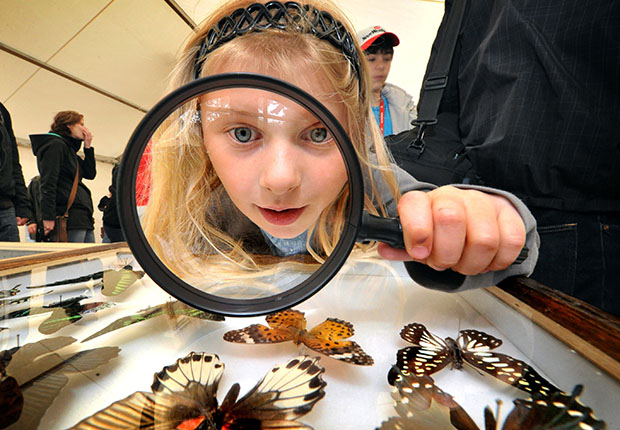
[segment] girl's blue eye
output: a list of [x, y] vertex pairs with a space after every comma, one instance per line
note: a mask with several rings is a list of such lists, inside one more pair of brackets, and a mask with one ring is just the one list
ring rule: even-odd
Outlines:
[[327, 140], [331, 138], [330, 134], [326, 128], [320, 127], [318, 128], [314, 128], [310, 130], [309, 136], [310, 140], [314, 143], [323, 143]]
[[241, 143], [247, 143], [255, 139], [256, 139], [256, 134], [251, 128], [247, 127], [237, 127], [229, 131], [234, 139]]

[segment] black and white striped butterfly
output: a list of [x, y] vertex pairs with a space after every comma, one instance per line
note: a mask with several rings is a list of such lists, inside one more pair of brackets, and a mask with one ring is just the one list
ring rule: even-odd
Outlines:
[[[406, 375], [412, 372], [418, 376], [434, 374], [450, 364], [454, 368], [459, 369], [466, 363], [477, 369], [481, 370], [510, 385], [532, 394], [539, 393], [544, 397], [560, 390], [541, 376], [529, 365], [508, 355], [490, 351], [502, 345], [502, 340], [483, 332], [471, 329], [461, 331], [456, 341], [451, 338], [442, 339], [429, 332], [424, 325], [417, 323], [412, 323], [405, 326], [400, 333], [401, 337], [415, 346], [401, 348], [397, 354], [397, 361], [396, 366]], [[393, 385], [396, 375], [393, 368], [388, 375], [389, 384]]]
[[[392, 394], [398, 416], [383, 422], [377, 430], [437, 430], [480, 430], [468, 413], [448, 394], [435, 385], [433, 379], [427, 375], [404, 374], [395, 368], [395, 390]], [[601, 430], [606, 428], [606, 424], [594, 417], [592, 409], [582, 404], [577, 398], [582, 392], [582, 385], [576, 385], [571, 394], [559, 392], [555, 392], [546, 397], [538, 393], [528, 400], [518, 399], [514, 401], [514, 408], [507, 416], [501, 428], [503, 430]], [[485, 430], [498, 430], [498, 419], [488, 406], [484, 409]]]
[[318, 358], [302, 356], [289, 360], [286, 364], [274, 366], [256, 386], [241, 398], [237, 400], [240, 390], [239, 384], [233, 384], [220, 405], [217, 399], [217, 389], [225, 367], [216, 354], [191, 353], [156, 374], [150, 392], [137, 392], [111, 405], [78, 423], [71, 430], [103, 430], [136, 429], [147, 430], [164, 429], [187, 430], [258, 430], [263, 429], [312, 430], [307, 426], [294, 420], [308, 413], [324, 395], [325, 382], [320, 378], [325, 369], [318, 364]]

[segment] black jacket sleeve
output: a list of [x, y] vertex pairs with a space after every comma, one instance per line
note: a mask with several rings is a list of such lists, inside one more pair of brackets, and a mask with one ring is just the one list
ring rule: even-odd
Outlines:
[[29, 219], [32, 218], [32, 213], [31, 204], [28, 195], [19, 158], [19, 154], [16, 141], [12, 127], [12, 121], [9, 113], [3, 106], [0, 112], [4, 117], [6, 130], [9, 138], [9, 143], [11, 150], [11, 156], [12, 170], [15, 192], [13, 203], [15, 208], [16, 216]]
[[80, 172], [82, 178], [91, 180], [95, 178], [96, 174], [96, 162], [94, 154], [94, 148], [85, 148], [83, 149], [85, 157], [82, 159], [78, 156], [78, 161], [80, 164]]

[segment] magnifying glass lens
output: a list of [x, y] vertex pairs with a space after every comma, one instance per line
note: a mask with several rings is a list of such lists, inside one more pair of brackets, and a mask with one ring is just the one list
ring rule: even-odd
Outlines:
[[[349, 221], [351, 209], [350, 168], [347, 158], [354, 154], [351, 148], [342, 150], [343, 130], [327, 109], [306, 95], [301, 96], [287, 86], [268, 88], [251, 80], [248, 85], [211, 84], [161, 103], [134, 134], [123, 160], [123, 175], [131, 175], [133, 212], [138, 232], [128, 234], [129, 245], [147, 273], [172, 294], [194, 306], [210, 311], [236, 315], [266, 313], [301, 300], [321, 287], [337, 268], [329, 262], [334, 252], [346, 254], [355, 240]], [[342, 244], [343, 235], [349, 237], [346, 245]], [[328, 268], [329, 276], [320, 273]]]

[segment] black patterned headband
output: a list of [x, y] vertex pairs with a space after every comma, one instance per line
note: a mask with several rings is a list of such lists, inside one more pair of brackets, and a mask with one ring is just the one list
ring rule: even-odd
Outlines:
[[271, 28], [286, 30], [292, 29], [312, 34], [322, 40], [326, 40], [342, 51], [355, 70], [359, 83], [361, 87], [361, 63], [355, 45], [355, 40], [340, 21], [335, 20], [328, 12], [318, 10], [311, 5], [302, 5], [293, 1], [282, 3], [278, 1], [270, 1], [265, 4], [255, 3], [245, 8], [237, 9], [229, 16], [223, 18], [207, 32], [194, 61], [194, 78], [198, 79], [207, 54], [213, 51], [223, 44], [238, 36]]

